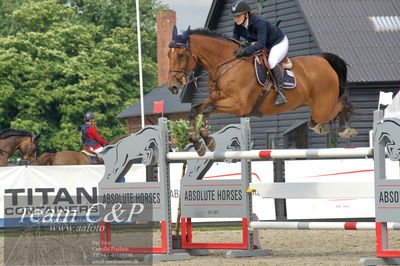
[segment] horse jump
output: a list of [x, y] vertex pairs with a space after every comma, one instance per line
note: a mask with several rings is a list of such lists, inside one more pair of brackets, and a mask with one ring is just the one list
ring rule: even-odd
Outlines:
[[[399, 180], [386, 180], [385, 169], [385, 144], [388, 148], [388, 155], [393, 160], [399, 160], [400, 143], [396, 142], [397, 134], [400, 124], [400, 120], [392, 119], [383, 120], [383, 116], [381, 110], [374, 114], [374, 129], [375, 135], [374, 148], [347, 148], [329, 149], [248, 151], [250, 135], [247, 119], [242, 121], [243, 139], [234, 138], [242, 150], [218, 151], [199, 156], [196, 152], [184, 152], [178, 153], [168, 152], [165, 146], [168, 141], [168, 131], [164, 125], [157, 134], [147, 142], [143, 139], [140, 143], [146, 152], [140, 153], [145, 163], [153, 163], [162, 162], [166, 165], [172, 160], [195, 160], [199, 162], [206, 160], [241, 159], [242, 171], [242, 180], [216, 180], [212, 183], [208, 180], [201, 180], [200, 173], [192, 175], [188, 178], [183, 179], [181, 185], [181, 194], [190, 195], [181, 201], [182, 205], [182, 247], [192, 249], [202, 248], [242, 249], [243, 253], [231, 250], [228, 256], [255, 256], [251, 240], [251, 232], [244, 228], [250, 224], [250, 227], [257, 226], [257, 222], [251, 222], [251, 192], [256, 191], [265, 197], [274, 198], [290, 197], [295, 198], [326, 198], [345, 197], [354, 198], [375, 196], [376, 202], [376, 224], [377, 240], [377, 256], [397, 260], [400, 255], [400, 251], [388, 250], [386, 241], [387, 237], [387, 230], [391, 228], [398, 229], [398, 224], [391, 225], [390, 222], [399, 222], [397, 211], [390, 202], [379, 202], [380, 195], [393, 192], [400, 184]], [[337, 184], [334, 189], [332, 184], [301, 183], [263, 184], [249, 184], [250, 178], [250, 159], [301, 158], [362, 158], [373, 155], [375, 164], [375, 195], [374, 188], [371, 184], [356, 183], [359, 189], [356, 193], [348, 188], [350, 183]], [[243, 217], [243, 243], [219, 243], [220, 245], [213, 243], [192, 243], [191, 228], [191, 217]], [[118, 188], [127, 187], [132, 187], [134, 183], [113, 183], [121, 177], [136, 157], [128, 158], [139, 151], [132, 149], [128, 149], [117, 144], [111, 146], [103, 153], [106, 164], [106, 173], [102, 182], [108, 181], [108, 185], [117, 184]], [[168, 208], [161, 207], [166, 213], [166, 219], [170, 219], [169, 193], [165, 193], [163, 199], [167, 202]], [[161, 180], [169, 180], [169, 172], [163, 168], [159, 174]], [[357, 228], [366, 228], [361, 224], [357, 225], [347, 223], [339, 226]], [[225, 195], [232, 195], [218, 199], [218, 195], [222, 195], [225, 189]], [[206, 166], [202, 165], [201, 175], [205, 173]], [[109, 151], [113, 155], [111, 160], [107, 159]], [[165, 125], [166, 121], [162, 119], [158, 123]], [[198, 199], [196, 195], [208, 195]], [[109, 254], [113, 249], [105, 249]], [[229, 140], [227, 146], [233, 146]], [[167, 252], [173, 252], [171, 246]], [[309, 227], [317, 226], [310, 223]], [[115, 157], [122, 159], [116, 161]], [[163, 189], [169, 189], [166, 185]]]

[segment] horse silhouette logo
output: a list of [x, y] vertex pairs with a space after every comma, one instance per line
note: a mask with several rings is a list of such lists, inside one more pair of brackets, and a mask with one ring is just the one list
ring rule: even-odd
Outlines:
[[158, 149], [161, 142], [158, 128], [154, 127], [147, 127], [134, 134], [132, 134], [122, 139], [117, 143], [113, 145], [108, 145], [99, 155], [104, 159], [105, 167], [105, 174], [104, 178], [107, 180], [114, 179], [111, 181], [117, 181], [129, 171], [133, 163], [141, 163], [145, 165], [152, 165], [157, 164], [159, 154]]
[[382, 122], [378, 124], [374, 132], [374, 136], [379, 142], [385, 141], [386, 149], [390, 159], [393, 161], [397, 161], [400, 160], [400, 120], [393, 118], [389, 119], [386, 119]]

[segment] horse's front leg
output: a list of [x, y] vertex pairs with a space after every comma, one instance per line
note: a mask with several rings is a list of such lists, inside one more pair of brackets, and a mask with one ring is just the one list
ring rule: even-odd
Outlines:
[[209, 135], [209, 118], [210, 114], [215, 108], [215, 103], [209, 103], [207, 104], [206, 104], [202, 111], [203, 116], [201, 125], [200, 134], [201, 136], [204, 140], [205, 144], [210, 151], [215, 151], [216, 143], [214, 138], [210, 136]]
[[193, 143], [195, 149], [199, 156], [203, 156], [204, 155], [206, 151], [206, 147], [204, 143], [199, 141], [198, 134], [196, 127], [196, 119], [198, 114], [199, 106], [195, 106], [197, 107], [192, 107], [189, 113], [189, 133], [188, 138], [189, 142]]

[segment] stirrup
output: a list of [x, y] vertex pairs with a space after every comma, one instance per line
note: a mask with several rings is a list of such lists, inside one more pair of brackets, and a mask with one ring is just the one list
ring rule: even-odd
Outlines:
[[277, 91], [275, 98], [275, 106], [279, 107], [280, 106], [286, 103], [287, 101], [284, 95], [281, 91]]

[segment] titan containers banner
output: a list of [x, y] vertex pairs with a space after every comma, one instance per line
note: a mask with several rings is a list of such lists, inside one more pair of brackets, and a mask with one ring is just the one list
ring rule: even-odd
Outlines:
[[[98, 215], [97, 210], [94, 206], [98, 195], [97, 185], [104, 173], [104, 166], [17, 166], [0, 168], [0, 208], [4, 211], [0, 212], [0, 227], [13, 227], [28, 226], [38, 221], [38, 217], [42, 217], [42, 222], [63, 221], [71, 222], [63, 216], [56, 217], [61, 211], [68, 212], [66, 216], [75, 218], [72, 222], [77, 223], [89, 220], [96, 221]], [[286, 182], [346, 182], [373, 182], [373, 163], [371, 159], [348, 159], [346, 160], [289, 160], [285, 162], [285, 167]], [[374, 199], [370, 199], [316, 199], [287, 200], [287, 213], [289, 219], [346, 218], [374, 217]], [[240, 178], [240, 162], [238, 163], [215, 163], [203, 178], [210, 180]], [[182, 164], [170, 164], [171, 180], [171, 205], [173, 223], [176, 219], [179, 196], [179, 182], [182, 175]], [[253, 210], [261, 220], [275, 220], [274, 199], [262, 199], [255, 191], [253, 195]], [[273, 169], [271, 161], [257, 161], [252, 163], [252, 182], [273, 182]], [[125, 178], [128, 182], [145, 182], [145, 167], [138, 165], [134, 165]], [[233, 221], [239, 219], [231, 218], [197, 218], [193, 221], [205, 222], [210, 221]], [[389, 171], [394, 176], [399, 176], [398, 165], [387, 162]], [[44, 220], [43, 216], [45, 212], [49, 213]]]

